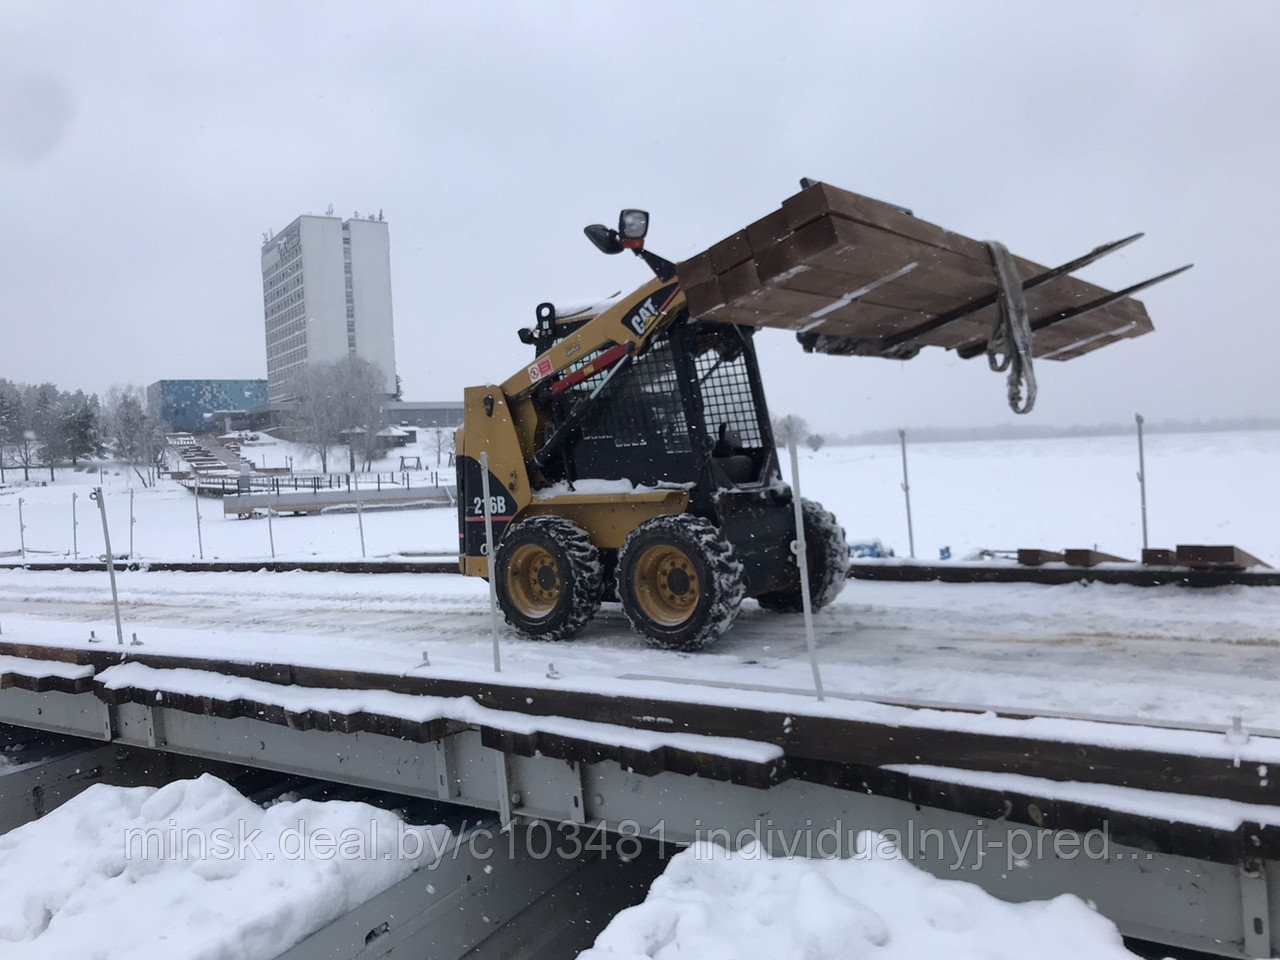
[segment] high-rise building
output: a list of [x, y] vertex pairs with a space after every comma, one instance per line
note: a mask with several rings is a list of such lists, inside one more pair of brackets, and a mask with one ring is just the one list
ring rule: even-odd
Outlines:
[[390, 276], [388, 224], [382, 220], [303, 215], [265, 242], [261, 250], [269, 401], [293, 399], [293, 380], [308, 363], [330, 363], [352, 354], [375, 364], [383, 374], [387, 395], [394, 394], [396, 377]]

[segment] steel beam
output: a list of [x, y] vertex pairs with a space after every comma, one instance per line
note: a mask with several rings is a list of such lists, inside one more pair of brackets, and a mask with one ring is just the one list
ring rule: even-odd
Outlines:
[[[113, 739], [116, 743], [291, 773], [459, 804], [490, 812], [503, 810], [517, 826], [533, 817], [557, 821], [560, 829], [633, 834], [670, 845], [703, 838], [736, 847], [756, 838], [776, 853], [851, 856], [859, 830], [892, 831], [914, 863], [938, 875], [973, 881], [1005, 900], [1043, 899], [1068, 891], [1089, 899], [1128, 936], [1234, 957], [1270, 956], [1276, 947], [1271, 934], [1280, 904], [1266, 877], [1280, 867], [1269, 852], [1280, 847], [1273, 827], [1239, 832], [1148, 821], [1139, 816], [1057, 802], [1051, 796], [1018, 796], [869, 769], [833, 786], [794, 778], [767, 789], [672, 772], [644, 775], [612, 761], [574, 763], [541, 755], [519, 756], [486, 745], [480, 731], [462, 728], [426, 744], [377, 733], [296, 729], [248, 717], [218, 718], [161, 705], [122, 703], [109, 708], [92, 694], [43, 693], [11, 689], [0, 691], [0, 719]], [[1098, 856], [1069, 855], [1054, 847], [1059, 838], [1080, 840], [1092, 828], [1108, 843]]]

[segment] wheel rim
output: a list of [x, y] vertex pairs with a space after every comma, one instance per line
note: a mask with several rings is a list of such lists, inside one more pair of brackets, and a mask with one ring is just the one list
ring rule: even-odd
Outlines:
[[556, 560], [547, 550], [537, 544], [524, 544], [515, 549], [506, 570], [506, 592], [521, 613], [532, 620], [544, 617], [554, 609], [560, 598], [563, 587], [562, 577]]
[[701, 586], [694, 562], [683, 550], [672, 545], [661, 544], [649, 547], [642, 552], [635, 566], [634, 588], [637, 604], [646, 617], [657, 624], [670, 627], [682, 624], [692, 615], [701, 596]]

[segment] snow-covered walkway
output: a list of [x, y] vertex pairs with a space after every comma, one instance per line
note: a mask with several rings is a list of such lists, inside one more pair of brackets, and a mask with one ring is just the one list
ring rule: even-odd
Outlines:
[[[1280, 676], [1274, 667], [1280, 646], [1280, 589], [1243, 587], [1203, 589], [1082, 585], [890, 583], [856, 581], [817, 620], [820, 657], [829, 692], [1202, 724], [1225, 729], [1236, 715], [1250, 728], [1280, 729]], [[395, 672], [419, 668], [427, 650], [434, 674], [474, 676], [492, 669], [485, 582], [452, 575], [226, 574], [136, 572], [119, 575], [126, 634], [137, 631], [147, 652], [264, 659]], [[736, 626], [711, 650], [695, 656], [654, 650], [630, 632], [619, 608], [607, 604], [579, 638], [570, 643], [542, 644], [502, 632], [505, 678], [544, 677], [551, 661], [567, 685], [638, 675], [808, 690], [810, 681], [801, 618], [767, 613], [748, 600]], [[5, 639], [70, 644], [115, 635], [105, 574], [0, 571], [0, 628]]]

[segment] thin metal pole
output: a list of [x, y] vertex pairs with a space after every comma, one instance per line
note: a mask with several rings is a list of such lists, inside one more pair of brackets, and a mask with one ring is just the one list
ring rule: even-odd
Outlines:
[[1139, 460], [1139, 470], [1137, 476], [1140, 486], [1141, 517], [1142, 527], [1142, 541], [1144, 550], [1149, 549], [1146, 487], [1144, 441], [1143, 429], [1144, 419], [1141, 414], [1135, 414], [1137, 429]]
[[274, 561], [276, 555], [274, 543], [273, 524], [274, 509], [268, 505], [267, 510], [267, 516], [271, 557]]
[[109, 575], [118, 645], [123, 646], [123, 635], [114, 564], [114, 558], [110, 542], [108, 521], [102, 487], [96, 487], [90, 494], [91, 498], [98, 503], [103, 530], [106, 564]]
[[129, 493], [129, 558], [133, 560], [134, 554], [134, 526], [136, 522], [134, 512], [134, 490], [130, 486]]
[[194, 486], [195, 509], [198, 544], [199, 559], [203, 560], [202, 530], [201, 528], [202, 524], [199, 503], [199, 481], [196, 480]]
[[357, 496], [356, 501], [357, 513], [360, 537], [361, 551], [362, 558], [366, 558], [366, 552], [365, 539], [362, 515], [362, 504], [361, 499]]
[[803, 518], [796, 439], [796, 431], [792, 430], [788, 438], [791, 472], [791, 482], [796, 531], [796, 537], [793, 548], [799, 568], [807, 647], [813, 676], [816, 696], [819, 701], [824, 699], [823, 685], [817, 656], [812, 613], [812, 601], [810, 588], [807, 549]]
[[493, 658], [495, 672], [501, 672], [501, 665], [498, 626], [498, 610], [496, 590], [496, 571], [487, 451], [480, 454], [480, 463], [488, 577]]
[[26, 562], [26, 555], [25, 532], [26, 527], [23, 515], [23, 505], [25, 501], [23, 498], [19, 497], [17, 502], [18, 506], [19, 531], [20, 539], [20, 549], [22, 562]]
[[898, 433], [900, 438], [903, 478], [901, 486], [904, 493], [905, 500], [909, 542], [909, 556], [914, 559], [915, 555], [913, 527], [909, 481], [908, 474], [905, 430], [900, 429]]
[[73, 491], [72, 497], [73, 543], [73, 558], [78, 560], [78, 531], [77, 502], [78, 494]]

